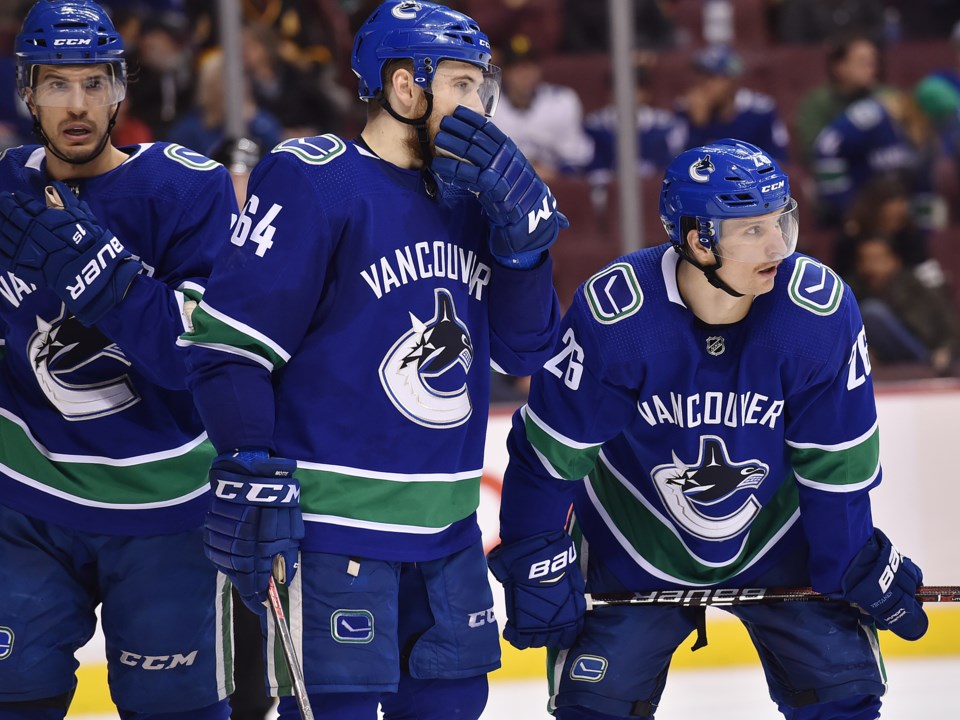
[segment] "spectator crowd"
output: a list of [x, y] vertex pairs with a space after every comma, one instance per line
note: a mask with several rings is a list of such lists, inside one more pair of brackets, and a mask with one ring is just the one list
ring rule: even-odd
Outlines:
[[[635, 0], [633, 69], [638, 154], [636, 167], [644, 188], [644, 246], [661, 242], [654, 193], [665, 165], [683, 149], [731, 136], [760, 146], [789, 170], [802, 211], [800, 249], [830, 264], [848, 283], [861, 301], [876, 366], [910, 363], [934, 374], [955, 374], [960, 341], [956, 318], [960, 256], [954, 248], [960, 216], [960, 2], [948, 0], [774, 0]], [[475, 18], [491, 37], [497, 64], [503, 66], [503, 91], [495, 122], [514, 139], [553, 189], [574, 224], [568, 238], [556, 248], [558, 289], [564, 302], [579, 281], [619, 254], [615, 213], [617, 113], [613, 103], [607, 2], [579, 0], [450, 0], [446, 4]], [[286, 138], [333, 132], [352, 135], [364, 117], [350, 69], [351, 37], [377, 2], [366, 0], [242, 0], [243, 118], [249, 140], [263, 152]], [[112, 139], [119, 146], [166, 139], [225, 161], [225, 125], [223, 56], [219, 47], [217, 3], [209, 0], [105, 0], [128, 49], [130, 84]], [[0, 10], [0, 150], [32, 141], [30, 116], [15, 95], [12, 40], [31, 0], [10, 0]]]

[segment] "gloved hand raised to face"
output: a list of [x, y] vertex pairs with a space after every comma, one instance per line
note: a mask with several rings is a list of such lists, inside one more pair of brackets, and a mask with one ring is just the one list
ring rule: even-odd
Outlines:
[[872, 616], [879, 629], [888, 629], [906, 640], [916, 640], [923, 636], [928, 626], [928, 619], [920, 603], [915, 597], [917, 589], [922, 583], [922, 571], [909, 558], [901, 554], [880, 529], [875, 529], [873, 535], [850, 563], [841, 581], [844, 598]]
[[299, 502], [300, 490], [298, 481], [293, 475], [297, 465], [294, 460], [272, 457], [263, 449], [221, 454], [214, 459], [209, 474], [212, 490], [211, 504], [205, 519], [204, 534], [205, 554], [233, 583], [245, 604], [259, 614], [265, 613], [266, 592], [274, 558], [278, 553], [284, 557], [288, 584], [296, 574], [299, 545], [304, 535], [304, 528]]
[[576, 551], [570, 536], [561, 530], [533, 536], [504, 545], [498, 545], [488, 555], [488, 566], [494, 575], [504, 586], [507, 621], [503, 637], [519, 649], [546, 646], [560, 648], [570, 647], [582, 629], [586, 607], [584, 592], [585, 585], [576, 557]]
[[570, 226], [567, 218], [557, 210], [556, 199], [514, 142], [483, 116], [460, 105], [452, 115], [442, 119], [435, 143], [439, 149], [455, 155], [457, 159], [440, 156], [433, 158], [432, 169], [444, 181], [476, 193], [492, 224], [490, 242], [492, 254], [502, 265], [520, 269], [532, 267], [539, 263], [545, 251], [555, 242], [560, 229]]
[[86, 326], [93, 325], [122, 299], [134, 278], [142, 269], [142, 265], [111, 232], [100, 227], [87, 204], [80, 202], [62, 182], [54, 182], [47, 192], [51, 208], [22, 192], [0, 193], [0, 268], [10, 271], [23, 280], [54, 291], [79, 320]]

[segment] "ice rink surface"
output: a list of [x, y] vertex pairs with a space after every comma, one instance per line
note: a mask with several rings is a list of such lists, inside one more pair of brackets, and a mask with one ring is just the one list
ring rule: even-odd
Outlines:
[[[656, 716], [657, 720], [783, 720], [768, 696], [762, 673], [757, 665], [729, 670], [679, 670], [672, 673]], [[932, 659], [900, 659], [887, 662], [889, 687], [884, 703], [882, 720], [957, 720], [960, 716], [960, 657]], [[494, 680], [491, 684], [490, 699], [481, 720], [547, 720], [552, 717], [546, 712], [545, 682]], [[70, 717], [88, 720], [116, 720], [116, 715], [88, 715], [71, 713]]]

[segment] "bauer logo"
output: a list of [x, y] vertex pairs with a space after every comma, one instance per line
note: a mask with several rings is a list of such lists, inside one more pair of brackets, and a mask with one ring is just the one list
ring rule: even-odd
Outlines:
[[576, 680], [588, 682], [599, 682], [604, 676], [608, 665], [608, 661], [602, 657], [590, 655], [579, 655], [573, 663], [570, 670], [569, 675], [572, 680]]
[[0, 627], [0, 660], [3, 660], [9, 657], [12, 653], [14, 642], [14, 634], [11, 628], [5, 627]]
[[364, 610], [355, 610], [341, 609], [334, 612], [331, 618], [331, 633], [336, 642], [351, 644], [363, 644], [370, 643], [374, 637], [374, 618], [371, 612]]

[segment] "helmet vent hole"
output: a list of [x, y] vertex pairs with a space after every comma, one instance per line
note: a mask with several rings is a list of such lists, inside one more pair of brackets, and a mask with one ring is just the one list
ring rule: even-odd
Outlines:
[[744, 181], [744, 178], [739, 176], [726, 176], [723, 180], [729, 181], [740, 182]]
[[758, 170], [758, 174], [766, 174], [773, 171], [774, 170], [773, 166], [768, 166], [761, 168]]

